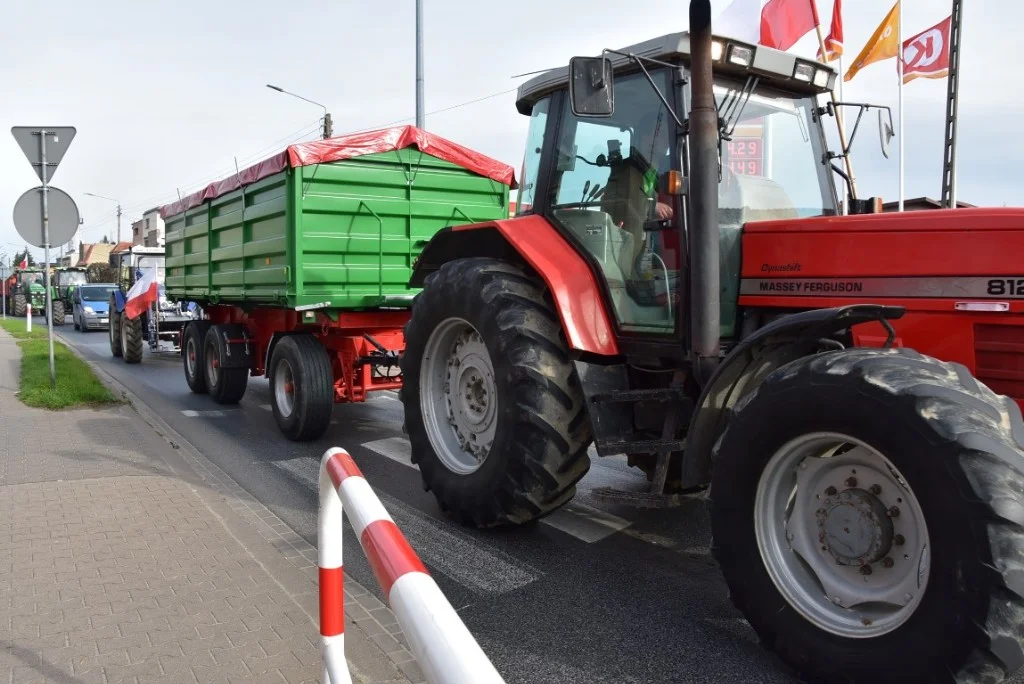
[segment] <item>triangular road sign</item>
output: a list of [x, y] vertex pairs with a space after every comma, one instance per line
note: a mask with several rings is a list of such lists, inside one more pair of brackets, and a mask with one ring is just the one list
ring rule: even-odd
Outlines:
[[[70, 126], [56, 127], [24, 126], [16, 126], [11, 129], [12, 134], [33, 167], [42, 182], [50, 182], [69, 145], [76, 135], [76, 129]], [[41, 161], [41, 149], [40, 138], [44, 130], [46, 134], [46, 178], [43, 177], [43, 169]]]

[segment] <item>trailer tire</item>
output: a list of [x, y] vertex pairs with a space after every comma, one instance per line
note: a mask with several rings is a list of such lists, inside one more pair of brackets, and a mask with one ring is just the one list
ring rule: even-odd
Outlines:
[[[806, 681], [827, 682], [999, 682], [1024, 665], [1024, 576], [1019, 569], [1024, 550], [1024, 426], [1018, 404], [989, 390], [959, 364], [944, 363], [909, 350], [853, 349], [805, 357], [776, 370], [739, 403], [716, 446], [709, 502], [714, 555], [726, 579], [733, 600], [765, 645], [791, 664]], [[895, 602], [868, 604], [880, 586]], [[851, 445], [824, 451], [820, 435]], [[885, 468], [871, 468], [880, 453]], [[887, 471], [895, 484], [884, 483]]]
[[130, 365], [140, 363], [143, 357], [144, 340], [143, 331], [143, 317], [139, 316], [133, 319], [129, 319], [126, 313], [122, 312], [120, 316], [121, 343], [123, 360]]
[[122, 357], [121, 324], [122, 313], [117, 311], [115, 298], [112, 294], [109, 302], [108, 315], [109, 321], [108, 332], [111, 354], [115, 357]]
[[[449, 262], [428, 277], [423, 291], [417, 295], [405, 331], [406, 348], [401, 359], [403, 386], [401, 394], [413, 462], [418, 465], [425, 488], [433, 492], [441, 508], [464, 524], [480, 527], [525, 523], [551, 514], [574, 496], [576, 484], [589, 470], [588, 448], [592, 433], [581, 386], [572, 363], [559, 318], [543, 283], [517, 266], [494, 259], [472, 258]], [[449, 392], [455, 371], [459, 387], [454, 401]], [[458, 414], [451, 407], [459, 400]]]
[[334, 402], [334, 378], [330, 358], [321, 343], [309, 333], [283, 336], [275, 346], [270, 366], [270, 386], [273, 414], [281, 432], [291, 441], [312, 441], [320, 438], [329, 428]]
[[53, 325], [62, 326], [65, 324], [65, 311], [63, 302], [59, 300], [51, 301], [53, 320]]
[[208, 390], [204, 369], [206, 364], [203, 357], [205, 336], [212, 325], [207, 321], [201, 320], [191, 322], [186, 325], [181, 346], [183, 369], [187, 384], [192, 392], [198, 394], [206, 394]]
[[13, 308], [14, 316], [18, 317], [22, 317], [26, 315], [27, 307], [27, 302], [25, 296], [22, 294], [15, 294], [13, 297]]
[[224, 360], [226, 353], [225, 334], [232, 338], [241, 336], [241, 326], [233, 325], [214, 325], [209, 327], [206, 333], [203, 346], [203, 374], [208, 393], [216, 404], [237, 404], [245, 394], [249, 372], [249, 367], [224, 367]]

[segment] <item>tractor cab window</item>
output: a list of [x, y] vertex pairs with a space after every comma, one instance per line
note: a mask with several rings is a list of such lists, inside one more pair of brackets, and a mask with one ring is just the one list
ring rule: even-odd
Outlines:
[[537, 181], [539, 173], [543, 142], [548, 119], [551, 97], [547, 96], [533, 106], [526, 143], [526, 150], [521, 175], [521, 182], [516, 204], [516, 215], [530, 214], [534, 201]]
[[[676, 123], [642, 73], [615, 77], [615, 113], [609, 118], [576, 118], [566, 106], [557, 145], [550, 203], [551, 215], [599, 265], [610, 294], [619, 326], [626, 331], [661, 334], [671, 333], [675, 330], [676, 285], [679, 269], [678, 244], [680, 228], [677, 203], [662, 190], [667, 171], [678, 168], [678, 154], [673, 155]], [[651, 72], [662, 93], [671, 93], [669, 72], [665, 70]]]
[[81, 271], [67, 271], [59, 274], [62, 286], [76, 285], [81, 284], [86, 284], [88, 281], [86, 272]]

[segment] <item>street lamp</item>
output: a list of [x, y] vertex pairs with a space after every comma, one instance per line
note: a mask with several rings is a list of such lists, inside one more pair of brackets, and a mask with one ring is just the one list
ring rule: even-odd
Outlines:
[[332, 118], [326, 107], [322, 104], [309, 99], [286, 90], [278, 86], [270, 84], [265, 84], [268, 88], [284, 94], [290, 95], [297, 98], [315, 105], [321, 107], [324, 111], [323, 138], [326, 139], [332, 137]]
[[91, 193], [86, 192], [85, 195], [114, 202], [117, 204], [117, 244], [120, 244], [121, 230], [121, 218], [122, 212], [119, 200]]

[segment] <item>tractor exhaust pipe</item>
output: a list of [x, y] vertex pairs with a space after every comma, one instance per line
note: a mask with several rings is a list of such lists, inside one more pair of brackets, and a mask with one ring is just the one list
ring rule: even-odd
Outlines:
[[718, 117], [713, 92], [711, 12], [710, 0], [691, 0], [689, 7], [691, 65], [691, 110], [689, 122], [689, 162], [690, 166], [689, 225], [691, 327], [690, 336], [696, 378], [703, 387], [717, 366], [720, 352], [720, 281], [718, 203], [719, 163]]

